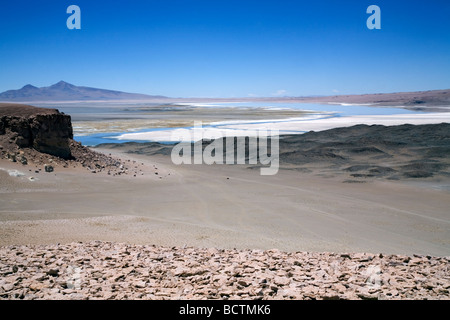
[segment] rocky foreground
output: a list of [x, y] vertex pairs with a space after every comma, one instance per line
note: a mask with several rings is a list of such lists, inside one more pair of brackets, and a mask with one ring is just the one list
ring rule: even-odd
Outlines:
[[206, 249], [187, 247], [158, 247], [150, 245], [134, 245], [95, 241], [87, 243], [73, 243], [61, 245], [16, 246], [0, 247], [0, 299], [284, 299], [450, 299], [450, 257], [413, 256], [351, 253], [351, 254], [298, 252], [290, 253], [273, 250], [236, 250]]

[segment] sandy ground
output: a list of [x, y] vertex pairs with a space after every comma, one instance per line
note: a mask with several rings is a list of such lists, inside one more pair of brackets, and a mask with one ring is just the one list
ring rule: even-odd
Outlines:
[[[363, 184], [344, 183], [339, 177], [327, 178], [282, 169], [276, 176], [260, 176], [258, 171], [235, 165], [207, 165], [174, 166], [168, 157], [119, 154], [124, 159], [136, 159], [145, 165], [144, 176], [109, 176], [105, 173], [92, 174], [83, 169], [59, 169], [52, 173], [35, 173], [30, 167], [4, 160], [0, 161], [0, 211], [0, 246], [14, 244], [43, 244], [98, 240], [171, 246], [267, 249], [275, 248], [287, 251], [314, 251], [425, 254], [440, 256], [450, 256], [450, 198], [448, 190], [434, 189], [431, 181], [426, 184], [407, 184], [397, 181], [375, 181]], [[7, 170], [20, 170], [25, 176], [10, 176]], [[102, 150], [114, 154], [120, 151]]]

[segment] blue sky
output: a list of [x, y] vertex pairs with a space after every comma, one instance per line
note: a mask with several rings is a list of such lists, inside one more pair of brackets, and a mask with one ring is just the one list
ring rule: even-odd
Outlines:
[[[38, 86], [47, 86], [62, 80], [78, 85], [176, 97], [229, 97], [327, 95], [426, 90], [450, 88], [450, 1], [381, 1], [377, 0], [333, 1], [252, 1], [216, 0], [104, 1], [61, 0], [55, 1], [26, 1], [16, 0], [0, 2], [0, 92], [21, 87], [28, 83]], [[381, 30], [370, 30], [366, 27], [367, 7], [373, 3], [381, 8]], [[81, 8], [81, 30], [70, 30], [66, 27], [67, 7], [74, 4]]]

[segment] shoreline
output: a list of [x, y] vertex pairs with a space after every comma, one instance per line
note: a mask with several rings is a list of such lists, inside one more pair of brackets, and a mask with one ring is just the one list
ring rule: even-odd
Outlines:
[[281, 134], [302, 134], [311, 131], [321, 131], [344, 127], [348, 127], [361, 124], [368, 125], [384, 125], [389, 126], [405, 124], [419, 125], [426, 124], [431, 124], [450, 123], [450, 113], [428, 113], [426, 114], [390, 115], [362, 116], [332, 117], [325, 115], [315, 117], [281, 119], [274, 120], [268, 119], [263, 121], [257, 122], [250, 120], [241, 120], [239, 123], [222, 121], [221, 123], [212, 123], [204, 127], [193, 127], [170, 129], [132, 133], [122, 133], [115, 137], [109, 137], [113, 139], [131, 141], [164, 142], [178, 142], [179, 138], [177, 137], [176, 130], [186, 130], [191, 138], [195, 136], [194, 132], [206, 139], [228, 136], [257, 136], [260, 131], [267, 131], [276, 135]]
[[[171, 134], [175, 129], [185, 129], [190, 130], [196, 121], [202, 121], [203, 125], [208, 127], [211, 134], [218, 135], [222, 131], [227, 132], [231, 135], [249, 135], [258, 130], [278, 130], [283, 133], [299, 134], [313, 130], [317, 131], [355, 124], [371, 124], [390, 125], [406, 123], [419, 124], [446, 122], [450, 122], [450, 110], [437, 110], [421, 106], [414, 109], [401, 105], [379, 105], [371, 103], [360, 103], [326, 102], [318, 101], [314, 103], [287, 99], [275, 100], [261, 100], [237, 102], [231, 101], [227, 103], [222, 101], [212, 107], [204, 103], [186, 102], [178, 102], [158, 104], [153, 102], [149, 104], [137, 101], [133, 104], [114, 102], [99, 103], [92, 105], [85, 103], [64, 104], [58, 109], [72, 115], [75, 136], [78, 140], [91, 146], [96, 144], [95, 140], [103, 135], [109, 139], [132, 141], [155, 141], [163, 142], [172, 141]], [[40, 104], [41, 107], [57, 107], [53, 104]], [[379, 111], [388, 108], [390, 111]], [[297, 104], [296, 108], [290, 106]]]

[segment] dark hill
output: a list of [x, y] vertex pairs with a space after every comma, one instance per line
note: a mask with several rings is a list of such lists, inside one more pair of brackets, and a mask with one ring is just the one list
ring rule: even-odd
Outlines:
[[63, 81], [57, 83], [48, 87], [44, 87], [38, 88], [29, 84], [18, 90], [10, 90], [0, 93], [0, 101], [14, 101], [18, 102], [25, 101], [61, 101], [106, 100], [141, 100], [162, 99], [167, 98], [163, 96], [129, 93], [118, 91], [101, 89], [74, 85]]

